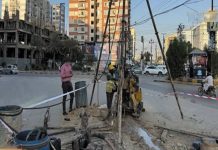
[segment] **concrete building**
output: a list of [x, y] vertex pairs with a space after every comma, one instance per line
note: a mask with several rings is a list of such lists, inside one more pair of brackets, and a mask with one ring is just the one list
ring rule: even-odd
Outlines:
[[[201, 50], [203, 50], [205, 46], [208, 46], [209, 44], [209, 39], [208, 26], [208, 22], [218, 22], [218, 12], [216, 11], [210, 12], [212, 11], [209, 11], [205, 13], [204, 19], [202, 22], [195, 26], [189, 29], [184, 30], [182, 33], [184, 40], [188, 42], [189, 41], [192, 45], [192, 47], [197, 48]], [[177, 38], [177, 33], [173, 33], [168, 35], [167, 35], [165, 39], [165, 46], [166, 50], [168, 49], [170, 42], [171, 41], [176, 38]], [[218, 39], [218, 33], [216, 33], [216, 42]], [[218, 44], [216, 44], [216, 47], [218, 51]], [[212, 13], [212, 17], [211, 15]]]
[[130, 50], [132, 50], [132, 55], [133, 57], [131, 58], [135, 59], [136, 51], [135, 53], [136, 49], [136, 32], [135, 28], [131, 27], [130, 30], [131, 34], [130, 45]]
[[51, 20], [52, 18], [52, 25], [54, 25], [56, 31], [60, 31], [59, 32], [64, 34], [65, 32], [65, 3], [59, 3], [61, 4], [56, 4], [52, 5], [52, 11], [51, 9], [52, 14], [50, 15], [52, 15]]
[[49, 37], [52, 32], [54, 32], [48, 29], [37, 26], [34, 26], [22, 20], [16, 19], [5, 19], [7, 20], [0, 19], [0, 65], [4, 62], [8, 64], [15, 64], [17, 65], [19, 69], [23, 69], [27, 66], [28, 68], [32, 64], [36, 64], [42, 60], [43, 56], [43, 52], [38, 49], [37, 46], [33, 46], [33, 36], [37, 37], [37, 39], [42, 39], [46, 45], [49, 43]]
[[19, 19], [27, 21], [35, 25], [40, 26], [49, 26], [51, 25], [51, 21], [50, 4], [49, 0], [2, 0], [1, 17], [2, 20], [5, 13], [5, 9], [7, 9], [9, 13], [9, 18], [13, 18], [13, 17], [19, 10]]
[[[94, 0], [70, 0], [69, 3], [69, 36], [79, 41], [80, 44], [90, 43], [101, 43], [102, 41], [103, 35], [105, 28], [106, 21], [109, 8], [109, 1], [107, 0], [97, 0], [96, 6]], [[118, 49], [119, 45], [118, 43], [120, 40], [120, 36], [122, 28], [122, 19], [123, 5], [122, 0], [117, 0], [112, 3], [112, 6], [110, 18], [110, 31], [108, 27], [108, 29], [106, 34], [107, 36], [106, 41], [107, 43], [109, 38], [108, 34], [110, 37], [111, 41], [113, 41], [113, 46], [111, 50], [111, 60], [117, 61]], [[130, 22], [130, 0], [126, 0], [125, 13], [126, 29], [128, 35], [130, 32], [129, 28]], [[113, 35], [115, 32], [115, 36], [113, 40]], [[96, 12], [95, 10], [96, 7]]]

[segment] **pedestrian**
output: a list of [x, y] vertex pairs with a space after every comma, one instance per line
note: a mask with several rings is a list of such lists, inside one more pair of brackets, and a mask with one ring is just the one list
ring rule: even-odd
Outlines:
[[[62, 87], [64, 95], [65, 93], [73, 91], [73, 87], [71, 81], [71, 79], [73, 75], [72, 69], [72, 65], [71, 65], [69, 57], [68, 57], [64, 59], [64, 63], [61, 67], [60, 70], [60, 74], [62, 82]], [[67, 95], [63, 96], [63, 104], [62, 102], [63, 108], [63, 115], [67, 115], [66, 108], [66, 101]], [[72, 110], [73, 105], [74, 93], [70, 93], [70, 102], [69, 111], [70, 113], [73, 109]]]
[[111, 75], [107, 75], [106, 89], [106, 93], [107, 103], [108, 112], [107, 119], [111, 114], [111, 109], [113, 98], [114, 92], [116, 92], [117, 86], [116, 88], [116, 83], [114, 82], [112, 77]]

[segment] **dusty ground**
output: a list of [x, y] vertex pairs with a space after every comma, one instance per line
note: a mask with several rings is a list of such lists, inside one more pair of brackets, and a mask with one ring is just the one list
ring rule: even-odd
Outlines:
[[[188, 150], [192, 149], [192, 143], [201, 139], [197, 137], [185, 134], [168, 130], [158, 127], [151, 123], [147, 122], [142, 122], [140, 118], [135, 118], [127, 115], [123, 117], [122, 126], [123, 126], [122, 131], [122, 146], [120, 147], [118, 143], [117, 127], [117, 123], [116, 119], [111, 119], [106, 121], [102, 121], [106, 115], [107, 112], [106, 109], [97, 109], [94, 107], [86, 109], [89, 116], [89, 128], [91, 128], [92, 133], [100, 133], [104, 135], [113, 145], [115, 149], [136, 150], [176, 150]], [[80, 113], [85, 111], [85, 109], [76, 110], [68, 116], [71, 121], [64, 121], [63, 127], [73, 126], [79, 129], [80, 127]], [[94, 146], [98, 145], [104, 149], [112, 149], [107, 144], [107, 143], [103, 141], [98, 139]], [[60, 136], [61, 140], [62, 138], [62, 143], [67, 143], [70, 139], [68, 135]]]
[[[104, 140], [97, 138], [91, 138], [92, 143], [88, 146], [90, 150], [98, 149], [111, 150], [109, 149], [119, 150], [117, 149], [124, 150], [184, 150], [189, 150], [193, 149], [192, 147], [192, 143], [201, 139], [197, 136], [193, 136], [186, 134], [165, 129], [149, 122], [144, 122], [139, 118], [134, 118], [131, 116], [123, 116], [122, 127], [122, 144], [118, 144], [117, 123], [116, 118], [110, 118], [109, 120], [103, 121], [103, 120], [107, 113], [107, 110], [104, 108], [91, 107], [87, 108], [76, 109], [67, 116], [62, 118], [61, 122], [63, 122], [60, 128], [75, 127], [76, 131], [69, 132], [56, 135], [54, 136], [61, 139], [62, 145], [62, 149], [71, 149], [72, 142], [71, 142], [74, 137], [80, 133], [81, 129], [81, 121], [80, 114], [86, 112], [87, 112], [89, 120], [88, 121], [88, 127], [92, 133], [104, 135], [106, 140]], [[64, 130], [49, 130], [48, 132], [49, 134], [58, 132]], [[0, 125], [1, 138], [3, 133], [6, 133]], [[48, 123], [48, 127], [56, 127], [55, 125]], [[71, 119], [66, 122], [66, 118]], [[0, 142], [6, 142], [5, 139]], [[145, 113], [141, 115], [146, 115]]]

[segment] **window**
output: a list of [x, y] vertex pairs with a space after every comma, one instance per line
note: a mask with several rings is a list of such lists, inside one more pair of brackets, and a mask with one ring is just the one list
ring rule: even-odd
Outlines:
[[84, 35], [83, 36], [82, 34], [81, 39], [84, 40]]
[[91, 41], [94, 41], [94, 37], [91, 37]]
[[81, 27], [81, 31], [85, 31], [84, 27]]
[[94, 33], [94, 29], [91, 29], [91, 33]]
[[91, 13], [91, 16], [94, 17], [94, 13]]
[[91, 8], [94, 9], [94, 5], [91, 5]]
[[94, 23], [94, 21], [91, 21], [92, 26]]

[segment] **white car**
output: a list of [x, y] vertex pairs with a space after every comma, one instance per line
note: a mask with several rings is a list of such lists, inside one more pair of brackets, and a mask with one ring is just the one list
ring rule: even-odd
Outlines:
[[156, 66], [148, 66], [144, 69], [143, 74], [150, 75], [148, 74], [157, 75], [163, 75], [167, 74], [167, 72], [166, 68], [161, 67], [159, 66], [160, 67]]
[[3, 73], [8, 74], [18, 74], [18, 69], [16, 65], [7, 65], [7, 67], [3, 69]]

